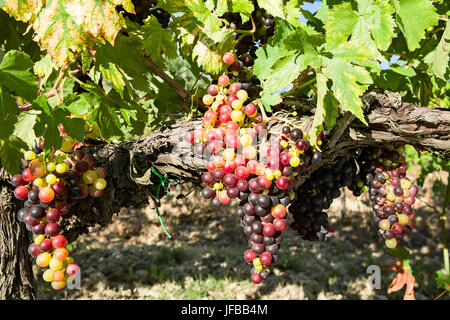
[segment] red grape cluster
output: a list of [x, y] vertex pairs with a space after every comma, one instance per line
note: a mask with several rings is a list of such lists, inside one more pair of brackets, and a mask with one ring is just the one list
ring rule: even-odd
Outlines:
[[379, 160], [372, 164], [373, 170], [366, 175], [366, 181], [369, 187], [369, 193], [373, 203], [374, 217], [378, 224], [380, 235], [385, 239], [385, 243], [388, 248], [394, 248], [402, 242], [402, 238], [414, 229], [414, 225], [413, 221], [416, 215], [412, 207], [415, 202], [415, 197], [418, 192], [418, 187], [411, 184], [411, 181], [406, 177], [406, 173], [408, 166], [403, 156], [396, 150], [385, 150], [379, 149], [373, 154], [373, 158]]
[[101, 167], [94, 168], [96, 162], [94, 157], [79, 150], [71, 151], [76, 143], [72, 138], [65, 136], [61, 149], [47, 153], [41, 152], [37, 154], [32, 151], [25, 152], [25, 157], [29, 164], [22, 172], [11, 177], [11, 183], [15, 187], [14, 194], [17, 199], [24, 201], [24, 207], [19, 210], [17, 214], [18, 220], [26, 224], [26, 228], [35, 235], [34, 242], [29, 246], [28, 251], [32, 256], [36, 257], [36, 264], [40, 267], [50, 267], [43, 274], [44, 281], [51, 282], [52, 287], [57, 290], [64, 288], [68, 280], [73, 276], [78, 273], [80, 269], [65, 247], [67, 243], [66, 239], [61, 233], [60, 221], [64, 215], [68, 214], [75, 200], [86, 198], [90, 195], [95, 198], [100, 197], [106, 186], [106, 170]]
[[[269, 266], [279, 259], [278, 251], [282, 240], [281, 232], [287, 227], [286, 216], [286, 209], [294, 195], [293, 190], [298, 172], [305, 168], [310, 161], [321, 161], [321, 153], [315, 150], [308, 141], [306, 133], [290, 124], [283, 127], [280, 132], [268, 132], [262, 115], [258, 113], [258, 101], [249, 101], [247, 92], [237, 83], [229, 84], [229, 78], [225, 74], [218, 79], [218, 85], [211, 85], [202, 101], [208, 109], [203, 116], [202, 127], [187, 133], [185, 137], [186, 141], [194, 145], [194, 152], [198, 155], [207, 158], [207, 171], [202, 176], [202, 181], [206, 186], [201, 192], [203, 197], [210, 200], [214, 207], [229, 204], [232, 199], [239, 198], [241, 202], [237, 209], [237, 214], [242, 220], [245, 234], [249, 236], [249, 249], [244, 254], [245, 260], [253, 266], [251, 280], [256, 284], [269, 277]], [[224, 60], [231, 59], [232, 55], [224, 56]]]

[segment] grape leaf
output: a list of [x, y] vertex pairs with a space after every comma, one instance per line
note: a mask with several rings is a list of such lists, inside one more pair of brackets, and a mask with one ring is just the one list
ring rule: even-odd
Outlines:
[[261, 94], [261, 101], [266, 111], [272, 111], [271, 106], [276, 105], [282, 102], [282, 100], [279, 94], [275, 94], [265, 91], [264, 90]]
[[400, 84], [401, 81], [404, 81], [401, 76], [401, 75], [397, 73], [392, 70], [382, 70], [379, 76], [374, 78], [374, 86], [381, 89], [392, 90], [398, 91]]
[[298, 50], [302, 54], [302, 58], [305, 64], [306, 65], [310, 65], [314, 68], [319, 68], [321, 63], [320, 58], [319, 52], [320, 48], [324, 42], [324, 36], [318, 33], [308, 33], [307, 30], [302, 27], [298, 27], [292, 34], [288, 36], [284, 42], [287, 48], [292, 49]]
[[368, 15], [367, 20], [370, 24], [370, 31], [375, 42], [378, 48], [382, 50], [387, 50], [392, 40], [394, 33], [395, 22], [392, 16], [394, 10], [390, 5], [387, 0], [380, 0], [376, 1], [374, 5], [369, 6], [368, 11]]
[[425, 36], [426, 29], [435, 25], [438, 23], [436, 10], [431, 0], [399, 0], [397, 8], [396, 7], [397, 15], [396, 19], [399, 27], [405, 37], [409, 50], [412, 51], [420, 47], [420, 40], [424, 38]]
[[0, 120], [4, 121], [10, 115], [17, 115], [19, 110], [17, 104], [14, 99], [6, 89], [1, 86], [0, 87]]
[[33, 128], [36, 122], [38, 111], [33, 110], [22, 112], [18, 117], [15, 126], [13, 135], [24, 141], [27, 145], [29, 150], [33, 149], [35, 145], [37, 139]]
[[301, 3], [297, 0], [290, 0], [292, 1], [288, 1], [285, 7], [286, 15], [286, 20], [292, 25], [298, 27], [302, 25], [302, 24], [299, 19], [302, 15], [302, 11], [300, 7]]
[[330, 91], [328, 91], [324, 98], [324, 103], [323, 101], [325, 112], [325, 124], [327, 128], [327, 130], [331, 130], [334, 126], [339, 115], [339, 103]]
[[6, 140], [11, 134], [14, 128], [14, 124], [15, 124], [17, 120], [16, 116], [18, 112], [18, 108], [16, 103], [13, 97], [9, 93], [6, 89], [0, 86], [0, 119], [1, 123], [0, 128], [0, 139]]
[[227, 66], [223, 64], [221, 59], [224, 53], [230, 51], [233, 46], [232, 30], [224, 28], [222, 28], [223, 23], [214, 12], [207, 8], [207, 4], [211, 5], [211, 1], [205, 3], [200, 1], [190, 0], [183, 3], [182, 7], [176, 7], [176, 12], [184, 11], [184, 14], [173, 19], [172, 26], [177, 29], [181, 45], [180, 51], [186, 56], [191, 56], [192, 60], [196, 60], [199, 66], [202, 66], [205, 71], [214, 75], [218, 74], [225, 70]]
[[[116, 90], [123, 95], [123, 89], [122, 84], [129, 89], [130, 93], [139, 90], [144, 92], [148, 92], [149, 85], [149, 81], [146, 75], [145, 60], [141, 55], [143, 50], [139, 43], [140, 42], [130, 42], [126, 37], [119, 35], [116, 40], [116, 44], [114, 47], [108, 43], [96, 45], [96, 59], [94, 67], [91, 70], [92, 74], [99, 70], [103, 70], [105, 78], [106, 79], [111, 82]], [[111, 78], [106, 75], [110, 72], [118, 77], [118, 83], [115, 85]]]
[[285, 16], [283, 12], [283, 1], [281, 0], [257, 0], [258, 6], [264, 9], [270, 14], [275, 17], [285, 18]]
[[13, 174], [20, 172], [21, 162], [23, 152], [22, 151], [28, 147], [19, 137], [11, 136], [5, 141], [0, 140], [0, 157], [1, 163], [8, 173]]
[[68, 1], [52, 0], [43, 1], [19, 0], [7, 1], [2, 8], [16, 19], [29, 23], [36, 33], [34, 39], [51, 55], [57, 66], [61, 66], [74, 60], [77, 55], [97, 41], [106, 40], [113, 44], [118, 32], [125, 26], [125, 21], [122, 15], [116, 11], [116, 6], [120, 6], [130, 13], [134, 13], [134, 8], [131, 0], [105, 0], [101, 1], [93, 0], [72, 0]]
[[327, 83], [328, 79], [325, 75], [321, 73], [316, 73], [317, 93], [317, 100], [316, 109], [313, 120], [312, 126], [310, 130], [310, 141], [315, 142], [317, 138], [317, 130], [319, 126], [321, 126], [324, 121], [326, 112], [324, 106], [324, 98], [328, 90]]
[[126, 84], [125, 83], [123, 75], [114, 63], [108, 62], [106, 68], [104, 64], [99, 66], [99, 69], [107, 81], [111, 83], [114, 88], [118, 91], [122, 98], [123, 98], [124, 89]]
[[63, 102], [66, 108], [72, 113], [73, 113], [77, 115], [83, 115], [87, 114], [92, 107], [90, 103], [92, 103], [91, 102], [88, 97], [90, 93], [85, 93], [81, 94], [78, 94], [80, 95], [75, 94], [71, 96], [67, 96], [65, 97]]
[[28, 22], [34, 19], [36, 15], [41, 9], [45, 5], [45, 1], [39, 0], [8, 0], [0, 4], [3, 10], [12, 16], [17, 20], [24, 22]]
[[2, 85], [18, 95], [28, 100], [33, 100], [37, 95], [37, 79], [30, 70], [33, 66], [33, 63], [29, 57], [25, 53], [14, 50], [7, 52], [0, 65], [0, 85]]
[[99, 128], [101, 136], [105, 141], [110, 141], [114, 138], [121, 137], [124, 135], [121, 129], [121, 124], [115, 108], [112, 108], [107, 105], [103, 103], [98, 106], [96, 106], [92, 112], [88, 114], [87, 119], [91, 124], [96, 123]]
[[369, 67], [373, 72], [380, 73], [380, 65], [377, 60], [377, 55], [365, 45], [358, 41], [353, 41], [353, 40], [346, 43], [341, 44], [329, 51], [333, 54], [333, 58], [339, 58], [350, 63], [362, 66]]
[[222, 61], [222, 57], [224, 53], [230, 51], [232, 47], [232, 32], [226, 32], [226, 38], [219, 44], [215, 46], [208, 43], [207, 38], [199, 39], [193, 48], [192, 53], [193, 59], [196, 59], [197, 63], [202, 66], [207, 73], [217, 74], [223, 71], [225, 67]]
[[151, 16], [143, 22], [145, 23], [142, 28], [143, 34], [143, 46], [145, 53], [153, 59], [156, 63], [161, 64], [163, 63], [162, 56], [164, 53], [167, 58], [172, 59], [177, 57], [177, 45], [172, 33], [167, 29], [163, 29], [155, 17]]
[[[101, 137], [106, 141], [111, 141], [123, 139], [123, 138], [130, 139], [129, 132], [134, 129], [126, 126], [128, 122], [135, 128], [142, 127], [142, 123], [147, 123], [147, 114], [135, 103], [121, 99], [120, 95], [115, 90], [111, 90], [109, 93], [105, 94], [101, 87], [91, 82], [87, 82], [81, 86], [90, 92], [83, 98], [87, 101], [91, 107], [86, 116], [89, 124], [94, 124], [98, 125]], [[133, 117], [136, 121], [132, 122]]]
[[46, 97], [44, 95], [40, 95], [37, 99], [32, 102], [33, 109], [40, 112], [37, 116], [35, 126], [34, 124], [34, 129], [37, 136], [44, 136], [44, 148], [48, 150], [52, 147], [56, 149], [60, 148], [62, 140], [58, 127], [61, 123], [68, 135], [79, 141], [84, 141], [84, 121], [79, 118], [71, 118], [71, 113], [65, 107], [61, 106], [55, 108], [51, 108]]
[[53, 64], [51, 60], [51, 56], [47, 54], [39, 61], [34, 64], [33, 70], [36, 75], [41, 77], [41, 86], [45, 84], [52, 73], [53, 69]]
[[429, 64], [431, 70], [434, 75], [444, 80], [448, 80], [444, 76], [449, 67], [450, 40], [450, 27], [447, 21], [445, 30], [439, 43], [436, 48], [425, 57], [424, 61]]
[[327, 47], [331, 49], [336, 45], [347, 41], [350, 35], [352, 40], [358, 41], [368, 47], [380, 60], [382, 57], [378, 49], [386, 50], [392, 41], [394, 34], [395, 23], [392, 17], [393, 9], [386, 0], [377, 0], [379, 1], [359, 2], [359, 11], [355, 12], [349, 2], [336, 5], [327, 13], [327, 19], [325, 25], [327, 40]]
[[290, 84], [299, 76], [300, 72], [308, 66], [304, 62], [301, 55], [299, 55], [293, 52], [288, 56], [280, 58], [276, 62], [272, 67], [271, 74], [265, 79], [261, 79], [264, 90], [272, 93], [275, 91], [279, 91], [285, 87]]
[[286, 55], [287, 52], [278, 46], [265, 45], [261, 47], [256, 51], [257, 60], [255, 58], [254, 67], [254, 73], [257, 77], [261, 79], [265, 79], [269, 77], [272, 71], [271, 70], [272, 67], [279, 58]]
[[350, 2], [345, 2], [339, 5], [335, 5], [332, 9], [328, 11], [327, 18], [325, 25], [325, 29], [327, 33], [327, 37], [331, 35], [336, 34], [350, 35], [353, 31], [357, 22], [359, 17], [357, 13], [352, 9]]
[[360, 96], [364, 93], [368, 85], [372, 83], [372, 79], [368, 71], [361, 67], [353, 65], [341, 59], [338, 58], [334, 59], [329, 59], [326, 64], [326, 66], [323, 70], [325, 75], [333, 81], [332, 90], [337, 100], [339, 101], [340, 105], [344, 111], [349, 111], [352, 113], [365, 124], [368, 124], [364, 118], [362, 107], [363, 105]]
[[[254, 10], [254, 7], [252, 2], [248, 0], [208, 0], [207, 3], [210, 2], [212, 3], [212, 7], [214, 7], [214, 3], [217, 2], [215, 12], [216, 15], [220, 16], [227, 12], [239, 12], [241, 16], [242, 22], [244, 23], [249, 20], [249, 18]], [[213, 10], [213, 8], [210, 9]]]

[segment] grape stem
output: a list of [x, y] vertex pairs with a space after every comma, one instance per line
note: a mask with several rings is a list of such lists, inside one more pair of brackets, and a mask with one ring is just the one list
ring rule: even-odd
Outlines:
[[295, 90], [298, 86], [303, 79], [304, 81], [304, 78], [308, 75], [311, 70], [312, 72], [313, 67], [311, 65], [308, 70], [304, 73], [296, 83], [297, 84], [295, 84], [293, 89]]
[[254, 101], [257, 103], [260, 109], [261, 115], [262, 113], [263, 121], [263, 122], [267, 122], [268, 121], [267, 116], [264, 109], [262, 102], [259, 100]]
[[[256, 31], [256, 25], [252, 17], [250, 15], [250, 19], [252, 24], [252, 29], [250, 30], [243, 30], [237, 29], [233, 30], [233, 32], [238, 33], [245, 35], [247, 35], [254, 34]], [[240, 40], [239, 38], [238, 42]]]
[[150, 57], [145, 57], [146, 59], [145, 65], [152, 73], [156, 75], [160, 78], [172, 88], [178, 95], [182, 99], [183, 104], [186, 108], [190, 108], [192, 102], [191, 99], [191, 92], [182, 87], [182, 86], [166, 73], [157, 65], [155, 63]]
[[[61, 67], [59, 75], [54, 85], [51, 90], [45, 93], [44, 95], [48, 98], [56, 96], [60, 104], [61, 101], [62, 102], [61, 98], [59, 97], [57, 89], [61, 82], [63, 78], [68, 64], [66, 63]], [[26, 103], [18, 106], [19, 109], [23, 111], [27, 111], [31, 109], [32, 102], [28, 102]], [[39, 78], [38, 89], [38, 95], [40, 91], [41, 79], [41, 78]]]

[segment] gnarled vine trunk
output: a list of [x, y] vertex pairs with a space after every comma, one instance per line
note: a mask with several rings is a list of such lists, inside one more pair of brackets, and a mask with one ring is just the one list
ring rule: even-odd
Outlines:
[[[181, 183], [189, 181], [200, 184], [200, 175], [204, 169], [205, 161], [192, 158], [190, 145], [181, 143], [186, 132], [201, 124], [200, 120], [192, 121], [179, 120], [164, 123], [161, 128], [138, 140], [116, 144], [105, 144], [87, 147], [88, 151], [95, 155], [99, 165], [105, 167], [108, 173], [108, 187], [102, 197], [98, 199], [86, 198], [76, 206], [62, 223], [64, 234], [70, 241], [74, 241], [80, 235], [88, 232], [88, 227], [98, 224], [105, 225], [111, 222], [113, 214], [118, 213], [122, 207], [141, 207], [148, 204], [150, 197], [155, 197], [160, 178], [153, 172], [152, 168], [171, 179], [176, 179]], [[323, 152], [323, 160], [310, 166], [300, 174], [299, 184], [309, 177], [311, 173], [340, 155], [352, 150], [369, 146], [378, 146], [410, 144], [421, 150], [425, 149], [438, 151], [446, 158], [450, 158], [450, 111], [445, 110], [425, 108], [409, 103], [402, 103], [400, 95], [390, 92], [370, 92], [364, 98], [368, 127], [362, 124], [352, 116], [346, 115], [340, 119], [330, 134], [326, 144], [322, 146]], [[11, 192], [12, 188], [3, 179], [0, 208], [1, 212], [0, 221], [1, 230], [0, 239], [1, 258], [0, 273], [0, 299], [35, 298], [30, 260], [26, 252], [30, 238], [25, 229], [15, 220], [14, 207]], [[284, 123], [275, 118], [269, 121], [268, 126], [271, 131], [277, 131]], [[312, 117], [302, 117], [290, 120], [297, 122], [311, 122]]]
[[13, 195], [10, 187], [3, 183], [0, 183], [0, 277], [0, 299], [34, 299], [36, 294], [31, 262], [28, 253], [28, 247], [32, 239], [25, 226], [16, 219], [16, 214], [18, 206], [18, 202], [13, 199]]

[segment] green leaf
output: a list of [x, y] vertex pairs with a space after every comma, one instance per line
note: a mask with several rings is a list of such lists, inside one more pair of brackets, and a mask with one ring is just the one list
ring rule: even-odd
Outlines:
[[334, 126], [339, 115], [339, 103], [336, 99], [331, 92], [327, 92], [327, 93], [324, 98], [325, 119], [325, 124], [327, 128], [327, 130], [331, 130]]
[[275, 17], [285, 18], [285, 16], [283, 12], [283, 1], [281, 0], [257, 0], [258, 5], [269, 13]]
[[107, 81], [111, 83], [113, 87], [117, 90], [122, 98], [123, 98], [124, 89], [126, 85], [122, 74], [119, 70], [114, 63], [109, 62], [108, 64], [107, 62], [107, 66], [106, 68], [104, 63], [102, 66], [101, 64], [99, 68], [103, 75], [106, 80]]
[[44, 148], [47, 150], [53, 147], [57, 149], [61, 147], [62, 138], [59, 131], [59, 124], [62, 124], [68, 135], [79, 141], [84, 141], [84, 120], [80, 118], [71, 118], [71, 113], [61, 105], [52, 109], [48, 103], [47, 99], [44, 95], [40, 95], [32, 104], [34, 110], [40, 111], [36, 119], [36, 122], [34, 126], [35, 132], [37, 136], [44, 136]]
[[399, 84], [400, 86], [401, 81], [404, 81], [401, 75], [391, 70], [382, 70], [379, 76], [375, 78], [374, 79], [374, 86], [381, 89], [396, 91], [399, 89]]
[[285, 7], [286, 15], [286, 20], [292, 25], [298, 27], [302, 25], [302, 22], [299, 21], [299, 19], [302, 15], [302, 11], [300, 7], [302, 3], [302, 1], [294, 0], [290, 0], [292, 1], [288, 1]]
[[38, 114], [35, 110], [26, 111], [21, 113], [18, 117], [15, 126], [14, 130], [13, 135], [21, 139], [26, 143], [28, 147], [27, 149], [30, 150], [34, 148], [37, 138], [33, 129], [36, 123], [37, 118]]
[[272, 92], [279, 91], [285, 87], [293, 82], [299, 75], [301, 71], [307, 67], [302, 59], [302, 57], [292, 52], [289, 56], [279, 59], [272, 67], [271, 74], [265, 79], [259, 79], [261, 80], [264, 91]]
[[220, 16], [227, 12], [237, 12], [241, 14], [242, 24], [249, 20], [249, 18], [254, 10], [254, 7], [252, 2], [248, 0], [210, 0], [206, 2], [217, 2], [217, 6], [215, 10], [215, 15]]
[[375, 42], [378, 48], [382, 50], [387, 50], [391, 42], [394, 35], [394, 28], [396, 24], [392, 16], [394, 10], [390, 5], [387, 0], [380, 0], [376, 1], [374, 5], [369, 6], [368, 11], [368, 15], [367, 20], [370, 24], [370, 31]]
[[[105, 70], [109, 70], [113, 66], [122, 75], [121, 79], [130, 90], [132, 92], [135, 90], [140, 90], [144, 92], [148, 92], [149, 82], [146, 75], [145, 60], [141, 55], [142, 53], [142, 48], [135, 43], [131, 42], [124, 36], [118, 36], [115, 47], [108, 43], [102, 44], [97, 44], [96, 49], [96, 55], [95, 68], [90, 69], [93, 74], [101, 67]], [[120, 93], [119, 85], [116, 89]]]
[[86, 93], [84, 93], [79, 95], [75, 95], [73, 99], [64, 99], [64, 103], [67, 109], [72, 113], [79, 115], [84, 115], [88, 113], [92, 108], [93, 106], [91, 101], [90, 100], [90, 95]]
[[397, 17], [396, 19], [399, 27], [406, 39], [409, 50], [412, 51], [420, 47], [420, 40], [424, 38], [425, 36], [426, 29], [435, 25], [438, 23], [436, 10], [431, 0], [399, 0], [399, 7], [397, 10]]
[[327, 40], [327, 47], [331, 49], [340, 43], [345, 43], [350, 35], [352, 40], [357, 41], [367, 46], [380, 61], [382, 57], [378, 49], [386, 50], [389, 46], [394, 35], [394, 29], [395, 23], [392, 17], [393, 9], [386, 0], [378, 0], [376, 1], [358, 1], [358, 7], [359, 11], [355, 12], [349, 2], [345, 2], [334, 7], [328, 11], [325, 25]]
[[1, 165], [5, 168], [7, 172], [11, 174], [15, 174], [20, 172], [21, 165], [21, 161], [23, 153], [22, 151], [28, 147], [22, 140], [16, 137], [12, 136], [6, 141], [0, 140], [0, 155]]
[[156, 63], [161, 64], [163, 60], [162, 57], [164, 54], [167, 58], [172, 59], [177, 57], [177, 47], [176, 42], [172, 33], [169, 29], [163, 29], [159, 23], [155, 16], [151, 16], [143, 22], [145, 23], [142, 27], [142, 32], [144, 33], [142, 42], [145, 53], [153, 59]]
[[331, 130], [334, 126], [339, 115], [338, 108], [339, 108], [339, 104], [334, 97], [328, 90], [327, 83], [328, 79], [321, 73], [316, 73], [317, 89], [317, 106], [313, 121], [311, 133], [311, 140], [316, 142], [317, 135], [316, 137], [317, 128], [324, 123], [326, 124], [327, 130]]
[[292, 49], [298, 50], [302, 54], [302, 58], [305, 65], [310, 65], [314, 68], [319, 68], [321, 63], [319, 52], [320, 48], [325, 40], [322, 34], [316, 33], [308, 33], [307, 30], [302, 27], [298, 27], [292, 34], [288, 36], [284, 42], [287, 48]]
[[9, 115], [17, 115], [19, 111], [17, 104], [14, 99], [11, 95], [6, 89], [1, 86], [0, 87], [0, 120], [4, 121]]
[[379, 73], [380, 71], [380, 65], [377, 60], [377, 56], [366, 46], [360, 42], [352, 40], [348, 42], [341, 44], [329, 51], [333, 54], [333, 58], [339, 58], [347, 62], [357, 65], [368, 67], [374, 72]]
[[327, 21], [325, 24], [325, 29], [327, 33], [327, 37], [336, 34], [350, 35], [353, 31], [357, 22], [359, 17], [357, 13], [352, 9], [350, 2], [345, 2], [339, 5], [335, 5], [332, 9], [328, 11]]
[[450, 41], [450, 26], [447, 21], [445, 30], [439, 43], [436, 48], [425, 57], [424, 60], [430, 67], [432, 72], [435, 76], [440, 78], [444, 80], [448, 80], [444, 77], [449, 67], [449, 63]]
[[12, 50], [7, 52], [0, 65], [0, 85], [2, 85], [18, 95], [28, 100], [33, 100], [37, 95], [37, 79], [30, 70], [33, 66], [33, 63], [28, 55], [22, 52]]
[[45, 84], [52, 73], [53, 69], [53, 64], [51, 60], [51, 56], [47, 54], [39, 61], [35, 63], [33, 68], [34, 74], [41, 77], [42, 78], [41, 82], [41, 86]]
[[9, 93], [6, 89], [0, 86], [0, 123], [1, 121], [0, 130], [0, 139], [4, 140], [8, 139], [12, 132], [14, 128], [14, 124], [15, 124], [17, 120], [16, 116], [19, 110], [15, 101], [13, 97]]
[[270, 112], [273, 109], [270, 107], [278, 104], [282, 102], [282, 100], [280, 96], [280, 94], [275, 94], [268, 92], [262, 92], [261, 97], [261, 102], [263, 103], [265, 110]]
[[91, 123], [97, 123], [100, 131], [101, 137], [107, 141], [111, 141], [112, 138], [121, 137], [123, 136], [123, 132], [121, 130], [121, 124], [115, 108], [110, 107], [106, 104], [102, 104], [97, 107], [87, 116], [87, 120]]
[[365, 124], [368, 124], [364, 118], [362, 109], [363, 105], [360, 97], [365, 91], [372, 80], [368, 71], [361, 67], [353, 65], [341, 59], [329, 59], [323, 71], [326, 76], [333, 81], [332, 88], [334, 95], [339, 102], [344, 111], [349, 111]]
[[325, 75], [321, 73], [316, 73], [317, 91], [317, 102], [316, 109], [313, 120], [312, 126], [309, 133], [310, 137], [310, 141], [315, 142], [317, 138], [317, 129], [321, 126], [324, 121], [326, 112], [324, 106], [324, 98], [328, 90], [327, 85], [328, 80]]
[[401, 66], [395, 67], [397, 66], [391, 66], [391, 70], [406, 77], [412, 77], [416, 75], [416, 71], [412, 67], [408, 66]]
[[272, 67], [279, 58], [286, 55], [289, 52], [277, 46], [265, 45], [257, 49], [256, 54], [257, 58], [255, 59], [254, 66], [254, 73], [258, 78], [263, 79], [270, 77]]
[[441, 270], [439, 270], [435, 272], [436, 276], [435, 280], [438, 287], [444, 289], [448, 291], [450, 291], [450, 274], [447, 274]]

